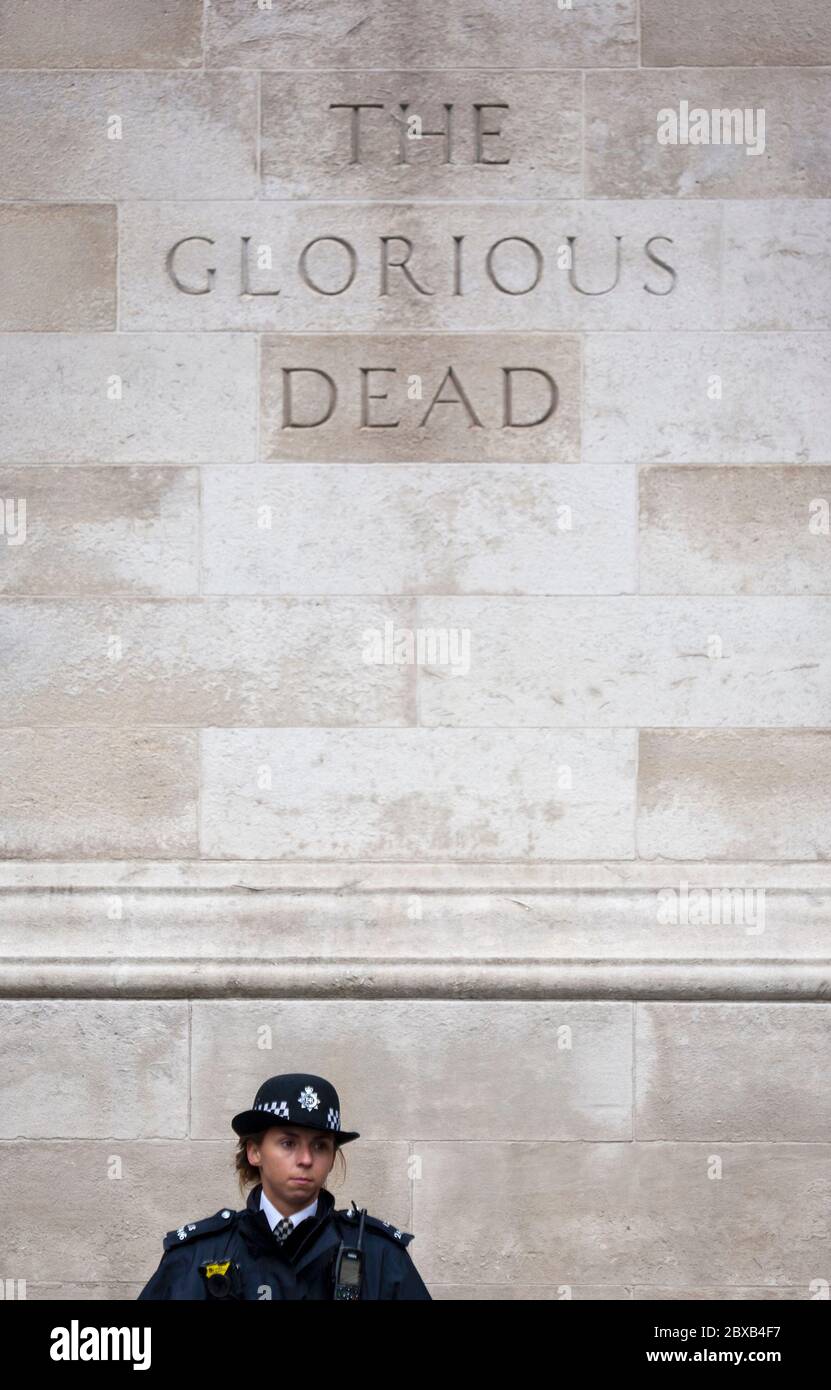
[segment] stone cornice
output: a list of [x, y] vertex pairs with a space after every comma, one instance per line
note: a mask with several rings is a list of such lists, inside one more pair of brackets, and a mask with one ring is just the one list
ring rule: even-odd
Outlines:
[[6, 861], [0, 862], [0, 991], [6, 998], [330, 998], [778, 1000], [831, 1000], [831, 864], [820, 862], [668, 862], [640, 861], [473, 864], [425, 864], [253, 861]]

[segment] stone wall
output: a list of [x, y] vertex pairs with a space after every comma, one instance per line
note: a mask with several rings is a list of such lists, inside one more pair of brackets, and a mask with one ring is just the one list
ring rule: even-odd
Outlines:
[[337, 1195], [416, 1232], [412, 1254], [436, 1299], [828, 1298], [831, 1117], [829, 1091], [831, 306], [831, 8], [815, 0], [499, 0], [287, 5], [278, 0], [31, 0], [0, 5], [0, 681], [0, 919], [2, 967], [4, 1270], [32, 1298], [133, 1298], [158, 1263], [164, 1231], [242, 1200], [233, 1182], [231, 1119], [270, 1073], [305, 1069], [332, 1077], [356, 1142]]

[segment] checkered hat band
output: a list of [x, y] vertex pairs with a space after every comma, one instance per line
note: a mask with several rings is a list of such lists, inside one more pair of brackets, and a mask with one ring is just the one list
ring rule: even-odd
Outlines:
[[[279, 1118], [292, 1119], [287, 1101], [281, 1100], [277, 1101], [261, 1102], [254, 1105], [252, 1109], [270, 1113]], [[339, 1116], [339, 1111], [329, 1107], [327, 1112], [325, 1125], [320, 1127], [339, 1131], [340, 1127]], [[307, 1123], [308, 1116], [304, 1110], [302, 1122], [298, 1119], [298, 1123]]]

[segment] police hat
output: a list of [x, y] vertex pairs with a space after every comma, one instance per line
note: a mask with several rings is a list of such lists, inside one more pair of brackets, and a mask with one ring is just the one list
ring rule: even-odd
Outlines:
[[360, 1137], [359, 1132], [340, 1130], [340, 1102], [334, 1086], [324, 1078], [311, 1074], [283, 1074], [269, 1078], [259, 1088], [254, 1099], [253, 1107], [234, 1116], [231, 1122], [232, 1128], [241, 1137], [257, 1133], [273, 1126], [290, 1126], [333, 1131], [337, 1147]]

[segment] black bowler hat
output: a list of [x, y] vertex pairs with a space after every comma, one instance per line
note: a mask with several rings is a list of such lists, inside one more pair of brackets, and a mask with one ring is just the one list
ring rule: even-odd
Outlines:
[[241, 1137], [262, 1131], [273, 1126], [298, 1127], [332, 1131], [336, 1140], [336, 1147], [360, 1137], [358, 1132], [340, 1130], [340, 1102], [334, 1086], [324, 1078], [311, 1074], [283, 1074], [269, 1078], [258, 1088], [252, 1108], [235, 1115], [231, 1122], [232, 1128]]

